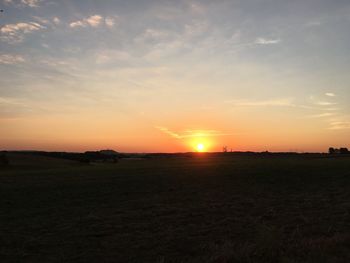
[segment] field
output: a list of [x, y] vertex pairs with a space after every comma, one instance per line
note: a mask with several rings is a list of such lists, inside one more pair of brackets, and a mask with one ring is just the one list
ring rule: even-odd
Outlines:
[[216, 156], [200, 154], [189, 157], [137, 159], [122, 159], [116, 164], [86, 164], [41, 157], [25, 157], [13, 154], [9, 157], [13, 166], [0, 168], [0, 262], [154, 262], [158, 263], [175, 262], [331, 262], [350, 262], [350, 157], [329, 158], [325, 155], [277, 155], [263, 156], [226, 155]]

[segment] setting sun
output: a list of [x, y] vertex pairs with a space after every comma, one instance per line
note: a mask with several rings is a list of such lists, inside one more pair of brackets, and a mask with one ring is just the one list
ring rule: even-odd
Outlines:
[[204, 144], [200, 143], [198, 144], [197, 145], [197, 150], [198, 152], [202, 152], [206, 149], [205, 148]]

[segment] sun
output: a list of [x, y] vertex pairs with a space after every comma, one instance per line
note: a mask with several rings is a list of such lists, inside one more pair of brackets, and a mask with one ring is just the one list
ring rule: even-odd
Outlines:
[[196, 147], [198, 152], [203, 152], [205, 149], [205, 147], [203, 143], [198, 143]]

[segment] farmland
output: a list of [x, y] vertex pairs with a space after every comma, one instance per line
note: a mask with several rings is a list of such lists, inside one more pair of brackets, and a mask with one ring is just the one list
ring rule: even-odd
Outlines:
[[8, 156], [12, 165], [0, 168], [0, 254], [1, 262], [203, 262], [350, 262], [350, 157], [331, 158], [326, 155], [224, 155], [196, 154], [189, 156], [164, 157], [160, 156], [144, 159], [122, 159], [117, 163], [98, 163], [86, 164], [46, 157], [31, 157], [13, 154]]

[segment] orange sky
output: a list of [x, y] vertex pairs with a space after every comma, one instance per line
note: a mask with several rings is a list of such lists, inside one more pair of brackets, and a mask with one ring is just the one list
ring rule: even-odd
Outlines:
[[[307, 119], [301, 119], [292, 123], [287, 119], [278, 121], [274, 118], [263, 116], [257, 120], [238, 113], [232, 122], [225, 122], [225, 116], [218, 116], [214, 118], [211, 113], [204, 110], [190, 114], [169, 114], [163, 120], [163, 126], [157, 125], [155, 121], [146, 120], [145, 114], [138, 116], [132, 121], [128, 119], [117, 119], [111, 123], [112, 116], [88, 115], [87, 113], [56, 118], [50, 116], [27, 119], [16, 119], [2, 120], [6, 125], [1, 126], [0, 132], [7, 135], [5, 140], [1, 142], [5, 149], [28, 149], [65, 151], [81, 151], [110, 148], [124, 152], [178, 152], [195, 151], [198, 144], [203, 143], [207, 151], [221, 151], [223, 146], [227, 146], [229, 150], [240, 151], [262, 151], [266, 150], [273, 151], [326, 151], [328, 146], [327, 138], [331, 135], [332, 131], [314, 129], [313, 124]], [[339, 132], [339, 137], [334, 139], [332, 145], [338, 146], [342, 145], [342, 137], [348, 134]]]

